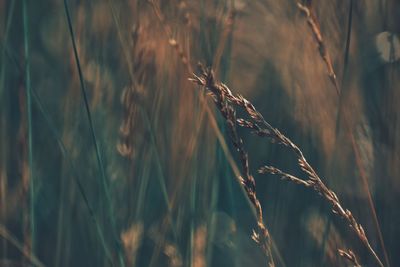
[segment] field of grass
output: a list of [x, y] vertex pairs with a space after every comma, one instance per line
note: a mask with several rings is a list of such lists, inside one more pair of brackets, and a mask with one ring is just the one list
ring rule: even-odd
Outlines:
[[400, 266], [400, 67], [400, 3], [396, 0], [297, 1], [283, 0], [90, 0], [86, 1], [72, 0], [0, 0], [0, 267], [23, 266], [219, 267], [286, 266]]

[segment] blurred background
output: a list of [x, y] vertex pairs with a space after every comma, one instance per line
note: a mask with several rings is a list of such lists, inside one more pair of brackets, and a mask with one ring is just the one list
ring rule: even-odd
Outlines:
[[[267, 266], [261, 250], [250, 237], [256, 222], [252, 208], [233, 171], [239, 159], [226, 133], [224, 121], [201, 89], [188, 81], [198, 62], [213, 67], [219, 80], [251, 101], [270, 123], [297, 144], [316, 171], [364, 227], [371, 244], [386, 266], [400, 266], [400, 107], [399, 61], [400, 57], [400, 2], [393, 0], [299, 1], [309, 8], [323, 38], [324, 48], [320, 50], [307, 18], [294, 1], [256, 0], [148, 0], [32, 1], [0, 0], [0, 266]], [[337, 249], [353, 249], [363, 266], [375, 266], [374, 260], [343, 220], [332, 215], [331, 207], [313, 191], [269, 175], [257, 175], [257, 169], [263, 165], [272, 165], [305, 179], [293, 155], [283, 147], [240, 130], [250, 161], [250, 168], [256, 180], [258, 197], [263, 208], [265, 222], [273, 239], [273, 255], [277, 266], [351, 266], [338, 256]], [[336, 78], [338, 94], [322, 54], [329, 55]]]

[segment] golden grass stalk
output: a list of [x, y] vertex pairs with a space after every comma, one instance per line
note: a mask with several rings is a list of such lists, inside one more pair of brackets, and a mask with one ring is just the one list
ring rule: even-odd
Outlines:
[[[338, 197], [332, 190], [328, 188], [313, 168], [307, 161], [299, 147], [277, 129], [271, 126], [249, 101], [239, 95], [234, 95], [228, 87], [222, 83], [216, 82], [212, 70], [203, 70], [200, 76], [194, 75], [192, 81], [204, 87], [211, 93], [218, 108], [228, 123], [228, 127], [236, 126], [236, 122], [240, 126], [251, 130], [256, 135], [269, 138], [273, 143], [277, 143], [289, 148], [298, 157], [298, 163], [302, 171], [307, 174], [308, 179], [304, 180], [289, 174], [272, 166], [264, 166], [259, 169], [259, 173], [264, 174], [268, 173], [281, 176], [281, 178], [312, 189], [324, 198], [332, 207], [332, 212], [347, 222], [348, 225], [358, 238], [365, 246], [377, 262], [379, 266], [384, 266], [382, 262], [370, 244], [363, 227], [356, 220], [350, 210], [343, 207]], [[249, 117], [247, 120], [241, 118], [237, 119], [235, 123], [229, 121], [233, 119], [230, 109], [235, 110], [231, 105], [235, 105], [244, 109]], [[254, 185], [254, 195], [255, 193], [255, 183], [245, 176], [243, 184], [246, 190], [252, 190]], [[357, 266], [357, 262], [356, 257], [349, 257], [350, 252], [346, 253], [338, 253], [343, 257]], [[240, 139], [235, 141], [233, 136], [232, 141], [240, 146], [242, 144]], [[246, 171], [246, 160], [242, 165], [242, 169]], [[238, 148], [241, 157], [243, 152]], [[253, 203], [257, 209], [257, 203]], [[249, 198], [254, 197], [249, 194]], [[228, 104], [223, 103], [228, 102]]]
[[318, 22], [315, 16], [308, 7], [305, 6], [299, 3], [297, 3], [299, 10], [303, 12], [307, 19], [307, 22], [312, 32], [316, 42], [317, 42], [318, 48], [320, 55], [325, 63], [328, 71], [328, 75], [336, 90], [338, 94], [340, 93], [336, 75], [332, 64], [332, 61], [328, 52], [325, 45], [321, 32]]
[[230, 99], [231, 95], [229, 89], [225, 86], [217, 83], [214, 78], [214, 74], [212, 70], [202, 68], [202, 72], [200, 76], [194, 75], [191, 81], [205, 88], [212, 96], [216, 106], [220, 113], [226, 121], [228, 132], [232, 143], [239, 155], [241, 166], [241, 175], [239, 179], [250, 201], [255, 209], [257, 217], [257, 228], [253, 231], [252, 238], [263, 250], [267, 258], [267, 265], [271, 267], [275, 266], [271, 250], [271, 238], [268, 230], [263, 221], [263, 214], [261, 205], [257, 197], [256, 190], [256, 185], [254, 177], [250, 173], [248, 155], [245, 151], [243, 141], [239, 136], [237, 132], [237, 122], [235, 110]]
[[[163, 29], [165, 33], [168, 37], [169, 38], [168, 42], [171, 47], [176, 51], [180, 58], [182, 62], [186, 67], [190, 68], [188, 57], [185, 52], [183, 48], [181, 46], [173, 36], [172, 30], [170, 26], [166, 23], [165, 18], [159, 7], [154, 1], [155, 0], [148, 0], [149, 3], [152, 7], [158, 19], [163, 27]], [[190, 13], [185, 13], [188, 14]]]
[[351, 250], [346, 251], [344, 250], [339, 249], [338, 251], [340, 255], [341, 256], [347, 259], [353, 263], [354, 265], [354, 267], [361, 267], [361, 266], [356, 257], [353, 251]]
[[[332, 61], [326, 48], [318, 21], [315, 15], [310, 8], [297, 2], [298, 9], [303, 12], [307, 18], [307, 22], [315, 38], [319, 51], [321, 57], [325, 63], [331, 83], [334, 85], [338, 97], [341, 97], [342, 95], [332, 63]], [[389, 265], [389, 261], [385, 245], [376, 212], [371, 193], [368, 185], [368, 181], [364, 170], [361, 165], [360, 158], [360, 152], [358, 146], [356, 145], [354, 135], [350, 128], [350, 124], [347, 119], [347, 117], [344, 117], [344, 123], [349, 135], [351, 142], [352, 150], [354, 151], [356, 163], [367, 197], [369, 206], [372, 213], [374, 223], [377, 230], [378, 235], [379, 239], [383, 252], [385, 261], [387, 265]], [[346, 46], [349, 50], [350, 32], [351, 26], [349, 26]], [[347, 64], [348, 58], [348, 50], [346, 50], [345, 69]], [[338, 117], [341, 111], [339, 106]]]

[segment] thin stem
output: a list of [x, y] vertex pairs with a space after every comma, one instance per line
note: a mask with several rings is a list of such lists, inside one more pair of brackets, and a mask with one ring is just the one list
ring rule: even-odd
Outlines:
[[23, 2], [23, 14], [24, 36], [24, 45], [25, 67], [25, 77], [26, 99], [27, 110], [28, 130], [28, 145], [29, 177], [30, 206], [30, 221], [31, 243], [31, 252], [34, 253], [35, 249], [35, 184], [33, 168], [33, 155], [32, 132], [32, 109], [31, 86], [30, 59], [29, 38], [28, 18], [27, 5], [27, 1], [25, 0]]

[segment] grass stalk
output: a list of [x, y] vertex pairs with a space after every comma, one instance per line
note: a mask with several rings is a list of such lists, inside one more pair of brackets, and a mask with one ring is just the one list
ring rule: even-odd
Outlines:
[[104, 194], [105, 194], [107, 204], [107, 211], [110, 217], [111, 222], [114, 241], [116, 248], [120, 266], [125, 266], [121, 244], [118, 236], [116, 232], [116, 224], [112, 205], [112, 200], [110, 195], [108, 183], [104, 164], [102, 158], [99, 144], [98, 143], [95, 131], [87, 94], [79, 57], [75, 39], [74, 31], [72, 26], [72, 22], [69, 9], [68, 2], [67, 0], [64, 0], [64, 7], [67, 20], [68, 27], [73, 48], [74, 57], [79, 76], [80, 86], [89, 125], [92, 139], [95, 148], [95, 152], [98, 166], [101, 178], [101, 182]]
[[[340, 89], [332, 63], [332, 61], [326, 48], [318, 22], [317, 18], [310, 8], [299, 3], [298, 2], [298, 7], [306, 16], [308, 25], [309, 25], [317, 43], [321, 57], [326, 64], [331, 83], [334, 85], [339, 100], [339, 104], [336, 122], [336, 132], [338, 132], [342, 111], [342, 104], [344, 96], [343, 89]], [[345, 129], [350, 139], [352, 148], [356, 159], [356, 163], [363, 186], [367, 196], [368, 205], [372, 214], [374, 225], [377, 231], [380, 244], [382, 248], [386, 265], [390, 266], [389, 260], [379, 221], [377, 217], [376, 211], [371, 192], [368, 183], [368, 179], [359, 159], [360, 152], [355, 140], [353, 132], [346, 117], [344, 119]], [[344, 86], [345, 79], [347, 74], [351, 36], [353, 5], [352, 0], [350, 2], [349, 11], [347, 33], [344, 62], [343, 78], [342, 86]]]
[[245, 190], [249, 199], [256, 211], [257, 217], [257, 226], [252, 235], [253, 240], [261, 247], [267, 258], [267, 266], [271, 267], [275, 266], [271, 250], [271, 240], [269, 232], [264, 223], [262, 208], [256, 193], [256, 184], [254, 178], [250, 173], [248, 155], [244, 148], [244, 145], [242, 140], [237, 133], [237, 121], [235, 111], [229, 98], [227, 91], [225, 89], [228, 87], [219, 86], [214, 79], [214, 75], [211, 69], [203, 69], [202, 70], [201, 76], [194, 75], [191, 81], [205, 88], [213, 97], [216, 106], [226, 122], [231, 141], [240, 158], [241, 168], [241, 175], [238, 177], [240, 182]]
[[[357, 222], [350, 210], [344, 208], [336, 195], [332, 190], [328, 188], [312, 167], [307, 161], [299, 147], [295, 144], [278, 130], [270, 125], [249, 101], [243, 97], [234, 95], [226, 85], [215, 81], [211, 70], [203, 70], [200, 76], [194, 75], [192, 81], [206, 88], [216, 99], [216, 103], [220, 102], [218, 98], [226, 99], [226, 101], [243, 109], [249, 117], [248, 120], [240, 118], [236, 120], [237, 124], [242, 127], [251, 130], [255, 135], [268, 138], [271, 142], [280, 144], [290, 149], [296, 156], [301, 169], [309, 178], [304, 180], [287, 173], [277, 168], [270, 166], [264, 166], [259, 169], [259, 173], [264, 174], [271, 174], [280, 176], [283, 179], [305, 187], [311, 188], [332, 206], [332, 212], [336, 215], [344, 220], [373, 257], [379, 266], [384, 266], [376, 253], [371, 246], [362, 225]], [[344, 253], [342, 257], [349, 259]], [[221, 104], [219, 109], [224, 108]], [[355, 259], [352, 263], [356, 264]]]
[[35, 181], [33, 167], [33, 155], [32, 122], [32, 109], [31, 86], [30, 56], [29, 37], [29, 27], [28, 29], [29, 22], [28, 13], [27, 0], [23, 0], [23, 14], [24, 36], [24, 48], [25, 70], [25, 78], [26, 100], [26, 105], [28, 128], [28, 159], [29, 177], [30, 209], [29, 207], [30, 215], [30, 242], [30, 249], [33, 254], [35, 251], [35, 232], [36, 228], [35, 221]]
[[0, 236], [9, 242], [22, 253], [25, 258], [30, 261], [30, 262], [33, 266], [40, 267], [44, 267], [45, 265], [35, 256], [33, 252], [29, 250], [26, 246], [20, 243], [17, 238], [10, 233], [4, 226], [0, 224]]

